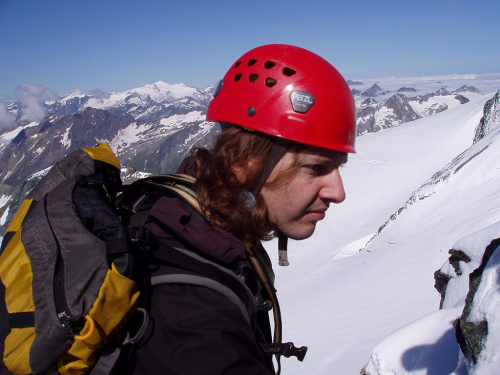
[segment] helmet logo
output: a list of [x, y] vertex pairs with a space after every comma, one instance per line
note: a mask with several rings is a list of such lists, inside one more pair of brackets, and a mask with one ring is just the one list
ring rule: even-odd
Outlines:
[[314, 103], [315, 100], [313, 95], [309, 93], [300, 91], [293, 91], [290, 95], [290, 100], [294, 110], [301, 113], [306, 113]]

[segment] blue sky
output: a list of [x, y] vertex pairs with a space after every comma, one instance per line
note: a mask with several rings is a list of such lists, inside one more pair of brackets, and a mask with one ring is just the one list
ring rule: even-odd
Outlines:
[[294, 44], [308, 49], [326, 58], [348, 79], [449, 74], [500, 73], [500, 50], [498, 40], [500, 33], [500, 0], [372, 1], [261, 0], [251, 1], [225, 0], [197, 1], [143, 0], [139, 1], [73, 0], [0, 0], [0, 96], [7, 100], [15, 98], [21, 83], [43, 86], [62, 95], [78, 89], [86, 93], [97, 87], [107, 92], [125, 90], [161, 80], [201, 88], [220, 79], [232, 63], [244, 52], [259, 45], [271, 43]]

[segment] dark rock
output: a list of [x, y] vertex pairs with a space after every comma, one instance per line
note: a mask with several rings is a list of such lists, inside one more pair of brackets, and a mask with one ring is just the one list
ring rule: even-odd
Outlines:
[[476, 292], [481, 282], [483, 272], [489, 260], [495, 251], [500, 251], [500, 238], [496, 238], [487, 246], [480, 266], [469, 275], [469, 291], [466, 299], [465, 306], [460, 319], [455, 322], [457, 343], [458, 342], [465, 357], [476, 364], [483, 347], [483, 343], [488, 333], [488, 321], [474, 322], [468, 321]]
[[453, 97], [461, 103], [459, 104], [464, 104], [469, 102], [470, 100], [462, 95], [455, 95], [455, 97]]
[[405, 87], [401, 87], [401, 88], [396, 91], [399, 92], [416, 92], [418, 91], [414, 88]]
[[378, 102], [374, 99], [372, 98], [369, 98], [365, 99], [362, 103], [362, 105], [370, 105], [375, 104]]
[[362, 92], [361, 95], [370, 97], [375, 96], [376, 96], [378, 92], [382, 91], [382, 89], [376, 84], [374, 84], [368, 89]]
[[363, 82], [359, 81], [356, 81], [348, 80], [346, 81], [349, 86], [356, 86], [363, 85]]
[[450, 93], [445, 89], [447, 88], [443, 87], [442, 88], [438, 90], [433, 94], [436, 96], [443, 96], [450, 95]]
[[478, 142], [481, 139], [494, 129], [500, 127], [500, 89], [495, 95], [495, 96], [487, 101], [483, 109], [483, 116], [480, 121], [479, 125], [476, 127], [474, 139], [474, 143]]
[[454, 93], [467, 93], [467, 92], [471, 93], [482, 94], [478, 89], [473, 86], [467, 85], [463, 85], [463, 86], [453, 92]]

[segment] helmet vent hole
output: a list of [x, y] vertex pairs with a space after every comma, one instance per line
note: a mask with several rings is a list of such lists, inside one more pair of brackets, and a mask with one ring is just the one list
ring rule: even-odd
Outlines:
[[234, 68], [236, 69], [241, 63], [241, 61], [239, 61], [235, 63]]
[[277, 64], [271, 61], [266, 61], [264, 65], [265, 69], [270, 69], [274, 67]]
[[237, 74], [236, 74], [234, 78], [234, 81], [237, 82], [241, 79], [242, 75], [241, 73]]
[[259, 75], [257, 74], [250, 74], [249, 76], [249, 80], [250, 82], [254, 82], [258, 79]]
[[277, 83], [276, 79], [272, 78], [266, 78], [266, 79], [265, 83], [267, 87], [272, 87]]
[[253, 66], [257, 61], [257, 59], [252, 59], [248, 61], [248, 66]]
[[296, 72], [296, 71], [290, 68], [286, 67], [283, 70], [283, 74], [286, 76], [292, 76], [297, 73]]

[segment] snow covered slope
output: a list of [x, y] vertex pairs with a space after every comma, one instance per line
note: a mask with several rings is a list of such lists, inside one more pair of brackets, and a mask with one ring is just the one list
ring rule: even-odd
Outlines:
[[[342, 170], [347, 196], [346, 202], [333, 207], [311, 240], [290, 244], [290, 268], [277, 268], [277, 287], [282, 306], [284, 326], [284, 340], [310, 346], [304, 364], [289, 359], [283, 361], [284, 374], [357, 374], [367, 362], [375, 345], [391, 332], [438, 309], [440, 296], [434, 288], [433, 274], [448, 258], [448, 250], [460, 238], [500, 220], [500, 175], [497, 136], [491, 134], [468, 151], [471, 161], [435, 185], [426, 187], [426, 194], [403, 211], [365, 248], [368, 241], [391, 216], [406, 205], [410, 197], [436, 173], [446, 168], [453, 159], [472, 146], [475, 130], [483, 114], [484, 103], [492, 96], [484, 96], [459, 107], [385, 131], [360, 137], [357, 144], [357, 152]], [[473, 158], [486, 142], [492, 142], [491, 146]], [[273, 261], [277, 258], [270, 250]]]

